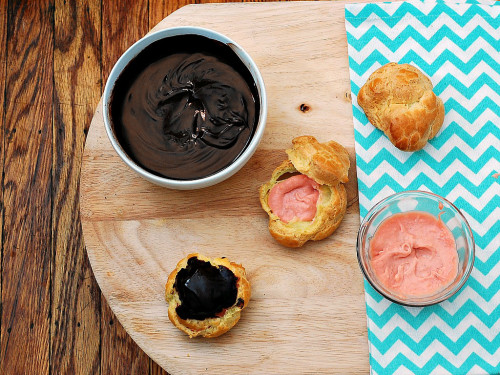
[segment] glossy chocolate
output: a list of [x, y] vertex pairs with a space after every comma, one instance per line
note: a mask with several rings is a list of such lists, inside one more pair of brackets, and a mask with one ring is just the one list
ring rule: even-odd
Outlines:
[[228, 45], [197, 35], [184, 35], [171, 37], [153, 43], [132, 60], [119, 77], [113, 90], [111, 102], [111, 115], [114, 131], [125, 152], [139, 165], [157, 175], [181, 180], [202, 178], [215, 173], [231, 164], [245, 149], [251, 138], [258, 122], [259, 100], [257, 89], [250, 73]]
[[237, 292], [237, 278], [231, 270], [224, 266], [214, 266], [209, 262], [202, 261], [195, 257], [191, 257], [187, 263], [187, 267], [180, 270], [177, 275], [175, 280], [174, 287], [178, 292], [181, 303], [175, 310], [181, 319], [190, 319], [203, 320], [207, 318], [213, 318], [222, 313], [228, 308], [236, 304]]

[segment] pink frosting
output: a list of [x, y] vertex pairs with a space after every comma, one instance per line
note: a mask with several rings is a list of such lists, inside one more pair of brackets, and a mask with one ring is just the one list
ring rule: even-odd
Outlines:
[[300, 221], [309, 221], [313, 220], [316, 214], [317, 207], [316, 206], [319, 195], [319, 184], [310, 178], [302, 174], [293, 176], [274, 185], [269, 194], [268, 199], [268, 204], [271, 209], [283, 222], [287, 223], [293, 220]]
[[414, 296], [421, 296], [433, 294], [444, 288], [454, 281], [458, 272], [458, 256], [453, 235], [441, 220], [427, 213], [421, 212], [397, 213], [382, 222], [370, 242], [370, 256], [373, 271], [382, 285], [399, 295]]

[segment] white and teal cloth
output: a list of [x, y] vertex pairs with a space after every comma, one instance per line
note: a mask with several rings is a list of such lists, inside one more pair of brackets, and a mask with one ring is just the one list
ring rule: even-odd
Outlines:
[[[457, 206], [464, 214], [472, 228], [476, 244], [475, 267], [468, 281], [458, 295], [438, 305], [422, 308], [409, 308], [392, 303], [382, 297], [365, 281], [371, 374], [500, 374], [500, 179], [494, 176], [500, 169], [500, 3], [477, 1], [445, 1], [435, 0], [385, 3], [346, 4], [345, 14], [352, 96], [360, 212], [362, 218], [373, 205], [386, 196], [405, 190], [427, 190], [445, 197]], [[409, 63], [419, 68], [431, 78], [435, 92], [444, 102], [446, 115], [442, 130], [421, 151], [408, 153], [397, 150], [381, 132], [370, 124], [356, 100], [357, 93], [373, 71], [389, 62]]]

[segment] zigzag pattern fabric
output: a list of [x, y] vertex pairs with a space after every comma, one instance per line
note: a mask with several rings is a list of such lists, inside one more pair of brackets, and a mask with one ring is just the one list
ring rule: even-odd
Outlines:
[[[426, 190], [445, 197], [461, 210], [471, 226], [476, 244], [475, 266], [469, 280], [457, 295], [441, 304], [423, 308], [408, 308], [391, 302], [381, 296], [365, 281], [365, 288], [371, 373], [379, 374], [500, 374], [500, 185], [495, 173], [500, 171], [500, 5], [482, 1], [462, 1], [446, 2], [433, 0], [370, 4], [348, 4], [345, 8], [345, 23], [347, 34], [353, 110], [360, 210], [361, 218], [380, 200], [396, 192], [407, 190]], [[373, 71], [389, 62], [411, 63], [432, 78], [435, 93], [445, 102], [445, 121], [439, 134], [419, 152], [405, 153], [395, 148], [383, 133], [371, 125], [356, 100], [357, 93]]]

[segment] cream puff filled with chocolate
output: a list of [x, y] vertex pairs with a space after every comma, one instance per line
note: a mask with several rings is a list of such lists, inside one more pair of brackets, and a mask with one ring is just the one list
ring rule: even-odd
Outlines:
[[201, 336], [210, 338], [219, 336], [233, 327], [240, 318], [241, 310], [247, 306], [251, 295], [250, 284], [246, 278], [245, 270], [241, 265], [231, 262], [225, 258], [219, 258], [211, 259], [197, 253], [193, 253], [179, 261], [176, 267], [169, 276], [166, 286], [165, 297], [169, 305], [168, 310], [168, 317], [174, 325], [191, 337]]
[[340, 224], [346, 211], [347, 197], [343, 183], [348, 182], [348, 172], [350, 164], [348, 154], [343, 146], [333, 141], [325, 143], [319, 143], [313, 136], [301, 136], [292, 140], [293, 147], [286, 151], [290, 158], [275, 169], [269, 182], [260, 187], [260, 201], [263, 208], [269, 215], [269, 230], [272, 236], [280, 243], [288, 247], [299, 247], [309, 240], [317, 241], [330, 236]]

